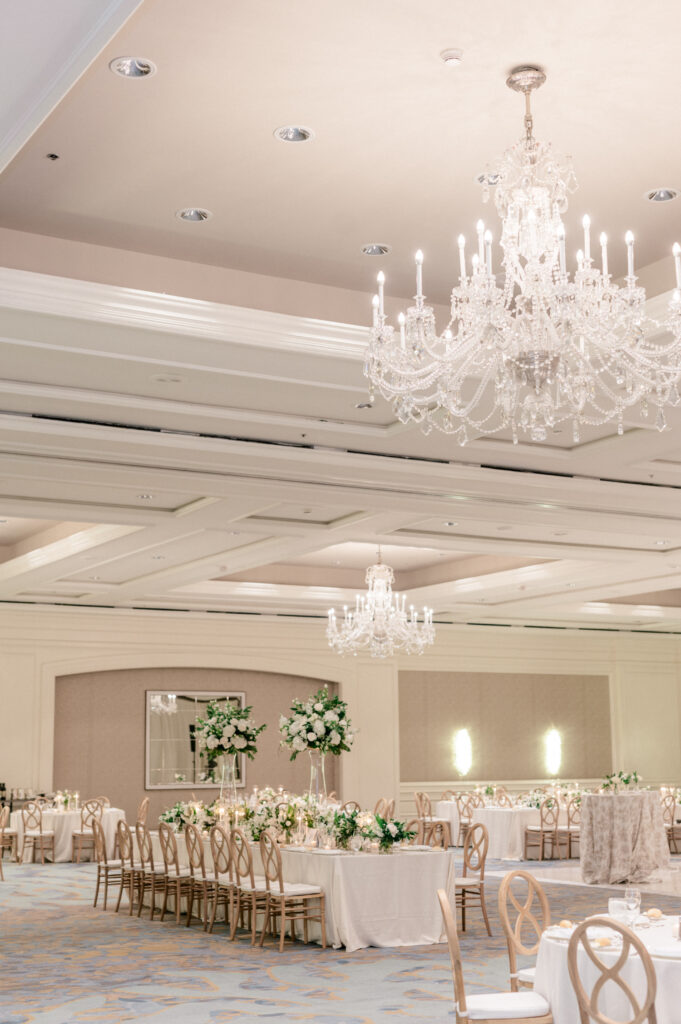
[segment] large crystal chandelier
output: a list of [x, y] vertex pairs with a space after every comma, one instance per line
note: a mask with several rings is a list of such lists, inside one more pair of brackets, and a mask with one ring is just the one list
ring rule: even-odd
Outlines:
[[572, 276], [567, 269], [565, 229], [561, 217], [576, 186], [570, 160], [554, 155], [550, 145], [534, 140], [530, 93], [544, 83], [546, 75], [538, 67], [522, 67], [511, 72], [506, 85], [525, 95], [525, 136], [505, 153], [499, 165], [481, 175], [486, 200], [493, 186], [501, 227], [503, 282], [498, 284], [493, 261], [492, 234], [478, 221], [476, 251], [468, 261], [464, 236], [458, 238], [460, 282], [451, 295], [451, 320], [443, 334], [437, 334], [433, 309], [426, 304], [422, 289], [422, 252], [416, 253], [416, 303], [398, 317], [398, 328], [388, 325], [384, 309], [384, 274], [379, 273], [371, 338], [365, 369], [372, 386], [391, 402], [400, 421], [420, 423], [427, 433], [433, 427], [455, 435], [461, 445], [472, 437], [507, 430], [516, 444], [520, 434], [541, 442], [558, 423], [571, 420], [576, 443], [581, 425], [600, 425], [613, 421], [622, 435], [625, 411], [639, 402], [644, 417], [652, 406], [657, 409], [656, 427], [665, 429], [664, 406], [680, 403], [677, 385], [681, 371], [681, 246], [673, 245], [677, 283], [665, 321], [658, 323], [645, 315], [645, 291], [635, 283], [633, 234], [626, 233], [628, 265], [623, 287], [614, 284], [608, 269], [607, 236], [600, 234], [600, 267], [592, 255], [590, 218], [583, 218], [584, 238]]
[[409, 654], [421, 654], [427, 645], [434, 643], [435, 634], [432, 618], [432, 609], [423, 607], [423, 621], [419, 623], [418, 612], [412, 604], [407, 611], [405, 595], [393, 594], [394, 574], [392, 568], [382, 563], [380, 548], [377, 562], [366, 570], [367, 595], [363, 596], [357, 595], [354, 609], [344, 608], [344, 619], [340, 627], [337, 621], [335, 610], [331, 609], [328, 614], [327, 638], [331, 647], [340, 654], [368, 653], [373, 657], [388, 657], [399, 651]]

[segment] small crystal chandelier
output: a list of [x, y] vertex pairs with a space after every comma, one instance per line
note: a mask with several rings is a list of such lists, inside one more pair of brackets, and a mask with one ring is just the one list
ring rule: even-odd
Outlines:
[[635, 283], [633, 233], [626, 233], [628, 268], [623, 288], [614, 284], [608, 270], [607, 235], [600, 234], [600, 269], [592, 257], [590, 218], [583, 218], [584, 239], [572, 277], [567, 269], [563, 221], [568, 195], [577, 188], [570, 160], [554, 155], [550, 145], [534, 140], [530, 93], [544, 83], [546, 76], [539, 67], [521, 67], [511, 72], [506, 85], [525, 95], [525, 136], [505, 154], [498, 166], [480, 175], [486, 201], [494, 186], [496, 207], [502, 222], [500, 243], [505, 281], [498, 285], [493, 268], [492, 234], [480, 220], [477, 225], [477, 250], [468, 263], [464, 236], [458, 238], [460, 276], [451, 298], [451, 319], [444, 333], [438, 336], [432, 307], [426, 305], [422, 289], [423, 253], [416, 252], [416, 303], [398, 317], [398, 329], [388, 325], [384, 309], [384, 274], [378, 273], [378, 293], [373, 300], [373, 326], [365, 368], [372, 394], [375, 388], [391, 403], [400, 422], [418, 422], [427, 434], [432, 427], [454, 434], [461, 445], [472, 437], [508, 430], [515, 444], [520, 434], [541, 442], [558, 423], [572, 421], [575, 444], [579, 439], [580, 426], [614, 422], [622, 435], [625, 410], [640, 402], [641, 414], [647, 417], [649, 404], [657, 409], [657, 429], [665, 429], [664, 406], [680, 403], [677, 383], [681, 374], [681, 245], [673, 247], [677, 283], [665, 321], [658, 323], [645, 315], [645, 291]]
[[171, 693], [165, 694], [152, 694], [150, 700], [150, 709], [152, 713], [160, 715], [174, 715], [177, 711], [176, 694]]
[[382, 563], [379, 546], [378, 562], [367, 569], [366, 578], [368, 589], [366, 596], [357, 595], [354, 611], [344, 607], [344, 622], [338, 627], [335, 610], [331, 609], [328, 614], [327, 638], [331, 647], [340, 654], [368, 653], [373, 657], [388, 657], [399, 651], [409, 654], [421, 654], [427, 645], [434, 643], [435, 633], [432, 621], [433, 610], [423, 607], [423, 621], [419, 623], [417, 611], [413, 605], [406, 611], [406, 595], [393, 594], [394, 574], [392, 568]]

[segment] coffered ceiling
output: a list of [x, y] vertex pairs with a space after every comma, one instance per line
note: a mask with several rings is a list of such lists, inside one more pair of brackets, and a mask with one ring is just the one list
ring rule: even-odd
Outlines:
[[[680, 184], [681, 146], [673, 130], [681, 77], [675, 50], [681, 15], [671, 3], [501, 3], [308, 3], [145, 0], [83, 73], [73, 65], [69, 90], [0, 177], [0, 226], [31, 242], [37, 260], [53, 238], [90, 246], [56, 275], [0, 269], [0, 602], [324, 617], [329, 606], [352, 602], [379, 545], [413, 604], [434, 606], [437, 621], [660, 630], [681, 630], [681, 409], [672, 410], [663, 433], [635, 413], [619, 438], [608, 426], [584, 433], [576, 445], [570, 429], [558, 428], [545, 444], [513, 444], [508, 436], [480, 437], [460, 449], [452, 438], [401, 425], [381, 399], [368, 409], [362, 366], [367, 334], [358, 315], [378, 266], [358, 250], [366, 241], [386, 241], [394, 247], [386, 263], [394, 294], [409, 295], [411, 254], [419, 243], [427, 253], [427, 284], [442, 302], [451, 284], [452, 239], [484, 213], [473, 174], [519, 134], [521, 111], [502, 81], [509, 66], [530, 59], [546, 64], [550, 81], [537, 100], [538, 133], [573, 153], [582, 185], [574, 204], [617, 238], [633, 227], [642, 264], [660, 260], [681, 233], [681, 202], [654, 206], [641, 199], [645, 187]], [[233, 305], [187, 298], [180, 287], [151, 289], [135, 276], [140, 266], [160, 281], [172, 261], [207, 275], [217, 266], [251, 273], [250, 289]], [[257, 291], [257, 274], [318, 286], [314, 314], [274, 313]], [[107, 70], [110, 58], [124, 54], [148, 57], [159, 71], [141, 83], [117, 79]], [[126, 286], [88, 281], [89, 259], [116, 252]], [[313, 143], [289, 147], [272, 139], [273, 128], [293, 121], [315, 128]], [[671, 261], [656, 272], [651, 311], [663, 304], [674, 277]], [[173, 213], [187, 204], [207, 206], [215, 215], [202, 225], [180, 223]], [[464, 64], [452, 70], [439, 61], [438, 51], [453, 44], [464, 49]], [[123, 22], [136, 5], [96, 4]]]

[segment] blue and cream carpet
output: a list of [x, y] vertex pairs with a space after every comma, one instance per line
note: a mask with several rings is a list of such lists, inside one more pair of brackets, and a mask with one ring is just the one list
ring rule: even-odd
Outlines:
[[[117, 1024], [128, 1021], [162, 1024], [218, 1024], [256, 1020], [326, 1024], [384, 1024], [391, 1021], [452, 1022], [454, 1015], [447, 945], [390, 949], [369, 949], [352, 953], [287, 942], [283, 955], [271, 944], [253, 949], [245, 936], [229, 943], [223, 923], [217, 924], [213, 935], [205, 935], [199, 926], [177, 927], [172, 919], [150, 921], [93, 908], [94, 868], [90, 865], [15, 865], [4, 861], [5, 881], [0, 883], [0, 1024]], [[506, 951], [496, 911], [497, 878], [488, 879], [488, 903], [494, 935], [489, 939], [475, 911], [471, 911], [468, 931], [461, 937], [466, 979], [470, 992], [508, 988]], [[562, 884], [546, 884], [554, 918], [583, 916], [606, 909], [609, 890]], [[678, 914], [678, 898], [654, 896], [655, 905]], [[490, 863], [488, 868], [506, 870], [508, 865]]]

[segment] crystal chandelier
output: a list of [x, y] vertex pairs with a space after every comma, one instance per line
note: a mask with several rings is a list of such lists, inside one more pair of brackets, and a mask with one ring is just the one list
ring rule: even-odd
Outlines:
[[150, 711], [155, 714], [162, 715], [174, 715], [177, 711], [176, 694], [171, 693], [165, 694], [152, 694], [150, 700]]
[[563, 421], [572, 421], [575, 444], [579, 439], [580, 426], [614, 422], [622, 435], [625, 410], [639, 403], [644, 417], [652, 406], [657, 409], [656, 427], [665, 428], [664, 407], [680, 403], [677, 383], [681, 374], [681, 246], [674, 244], [676, 287], [664, 322], [655, 322], [644, 313], [645, 291], [635, 283], [633, 234], [626, 234], [628, 264], [623, 286], [615, 285], [608, 271], [607, 235], [600, 234], [600, 268], [592, 256], [590, 218], [583, 218], [584, 240], [571, 276], [566, 265], [565, 229], [561, 217], [576, 186], [570, 159], [555, 156], [549, 144], [535, 141], [530, 102], [532, 91], [542, 85], [546, 76], [538, 67], [524, 67], [513, 70], [506, 85], [525, 95], [525, 136], [505, 153], [499, 165], [480, 176], [486, 201], [492, 186], [501, 222], [503, 282], [498, 285], [493, 266], [492, 234], [480, 220], [477, 225], [477, 250], [468, 262], [464, 236], [458, 238], [460, 276], [451, 298], [451, 319], [444, 333], [437, 335], [433, 309], [426, 304], [422, 289], [423, 253], [416, 252], [416, 303], [398, 317], [398, 328], [388, 325], [384, 309], [384, 274], [378, 273], [378, 293], [373, 300], [373, 327], [364, 371], [372, 386], [391, 402], [399, 421], [419, 423], [427, 434], [432, 427], [454, 434], [461, 445], [476, 436], [508, 431], [515, 444], [520, 434], [534, 441], [545, 441], [547, 432]]
[[399, 651], [409, 654], [421, 654], [427, 645], [434, 643], [435, 633], [432, 621], [432, 609], [423, 607], [423, 622], [419, 622], [417, 609], [412, 605], [407, 613], [405, 595], [393, 594], [394, 574], [392, 568], [382, 563], [379, 547], [378, 562], [366, 570], [367, 595], [363, 596], [357, 595], [354, 611], [344, 607], [344, 619], [339, 628], [334, 608], [328, 612], [327, 638], [331, 647], [340, 654], [368, 653], [373, 657], [388, 657]]

